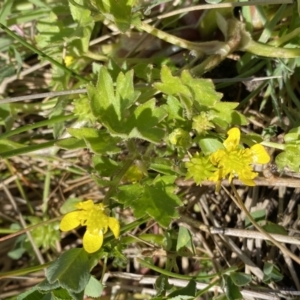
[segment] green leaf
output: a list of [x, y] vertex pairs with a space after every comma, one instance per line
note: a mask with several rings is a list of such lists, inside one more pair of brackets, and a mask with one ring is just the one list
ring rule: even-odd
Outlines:
[[67, 131], [69, 134], [78, 139], [90, 138], [97, 137], [99, 136], [99, 132], [97, 129], [91, 128], [68, 128]]
[[219, 102], [215, 104], [213, 108], [210, 112], [210, 116], [217, 125], [221, 125], [225, 122], [227, 128], [228, 124], [235, 124], [240, 125], [238, 124], [245, 125], [249, 123], [245, 117], [234, 110], [238, 105], [238, 103], [234, 102]]
[[86, 144], [84, 140], [79, 140], [75, 138], [71, 137], [71, 138], [62, 139], [57, 141], [57, 142], [54, 144], [60, 148], [70, 150], [77, 149], [86, 148]]
[[149, 169], [153, 170], [159, 173], [166, 175], [174, 175], [177, 173], [174, 169], [174, 162], [172, 161], [168, 158], [161, 158], [157, 157], [159, 158], [155, 158], [151, 164], [150, 163]]
[[53, 299], [58, 300], [74, 300], [74, 299], [66, 289], [59, 288], [54, 290], [53, 290], [51, 294], [53, 295]]
[[160, 77], [160, 73], [158, 68], [154, 68], [154, 67], [152, 64], [140, 63], [133, 66], [135, 76], [144, 80], [149, 83], [151, 83], [154, 81], [159, 79]]
[[58, 281], [61, 287], [66, 289], [75, 293], [79, 293], [84, 289], [88, 282], [90, 277], [89, 270], [89, 265], [88, 256], [84, 249], [71, 249], [65, 252], [56, 260], [51, 264], [47, 270], [46, 275], [47, 280], [51, 283]]
[[12, 64], [7, 64], [9, 65], [2, 66], [0, 76], [0, 83], [6, 78], [10, 77], [16, 73], [15, 68]]
[[244, 286], [250, 283], [252, 279], [252, 276], [249, 274], [247, 274], [239, 272], [232, 272], [231, 274], [230, 272], [230, 277], [235, 285], [238, 286]]
[[164, 295], [166, 292], [172, 288], [172, 284], [171, 286], [168, 281], [168, 277], [166, 275], [160, 274], [156, 280], [155, 283], [155, 288], [158, 296]]
[[297, 128], [292, 128], [284, 137], [285, 144], [286, 143], [290, 143], [298, 141], [300, 141], [300, 127], [295, 127]]
[[230, 276], [226, 275], [223, 276], [226, 290], [226, 295], [228, 300], [239, 300], [243, 299], [242, 294], [241, 294], [239, 289], [237, 285], [236, 286]]
[[[98, 79], [96, 87], [91, 84], [87, 85], [87, 90], [90, 101], [91, 108], [92, 112], [97, 119], [98, 117], [101, 121], [105, 121], [111, 123], [108, 121], [118, 121], [118, 116], [116, 111], [118, 111], [118, 103], [115, 103], [115, 97], [114, 92], [113, 81], [106, 68], [102, 66], [98, 75]], [[107, 115], [108, 113], [114, 114], [116, 115]]]
[[116, 97], [118, 97], [118, 99], [120, 110], [120, 114], [124, 114], [123, 113], [132, 106], [139, 96], [140, 92], [134, 90], [133, 73], [133, 71], [130, 71], [124, 74], [120, 72], [117, 78], [116, 85]]
[[186, 297], [182, 298], [182, 296], [186, 296], [195, 297], [196, 291], [196, 281], [192, 279], [193, 280], [190, 280], [186, 287], [179, 289], [173, 292], [168, 295], [168, 299], [191, 299]]
[[95, 170], [102, 176], [108, 177], [112, 177], [117, 171], [119, 168], [119, 164], [115, 161], [107, 157], [103, 156], [95, 155], [92, 159]]
[[122, 150], [120, 148], [115, 145], [119, 142], [119, 139], [113, 137], [107, 133], [105, 132], [99, 132], [99, 136], [96, 138], [87, 138], [85, 139], [87, 146], [90, 150], [96, 154], [113, 154], [118, 153]]
[[[41, 293], [38, 291], [36, 286], [29, 290], [19, 295], [18, 294], [17, 300], [46, 300], [46, 296]], [[49, 299], [48, 297], [47, 300]]]
[[57, 281], [51, 284], [49, 283], [47, 279], [45, 279], [37, 285], [37, 289], [41, 292], [45, 292], [50, 291], [56, 289], [60, 287], [59, 282]]
[[210, 107], [214, 107], [216, 103], [220, 101], [222, 97], [221, 93], [216, 92], [213, 82], [209, 79], [197, 78], [193, 78], [190, 73], [186, 70], [184, 70], [181, 75], [182, 83], [186, 85], [192, 92], [193, 98], [194, 96], [194, 101], [198, 103], [200, 105], [198, 108], [202, 106]]
[[219, 149], [223, 149], [224, 147], [224, 145], [218, 140], [214, 138], [204, 138], [199, 140], [199, 145], [202, 151], [205, 155], [208, 155], [218, 150]]
[[288, 233], [286, 229], [282, 226], [278, 224], [273, 223], [269, 221], [268, 221], [266, 225], [262, 226], [263, 229], [269, 233], [279, 234], [284, 235], [288, 235]]
[[[68, 291], [73, 300], [80, 300], [84, 299], [84, 291], [82, 291], [78, 293], [76, 293], [72, 291]], [[64, 300], [66, 299], [61, 299]]]
[[82, 199], [76, 198], [71, 198], [73, 197], [69, 198], [64, 202], [60, 208], [60, 212], [61, 214], [65, 214], [70, 212], [76, 210], [76, 209], [75, 205], [82, 201]]
[[98, 0], [95, 0], [95, 2], [96, 6], [100, 9], [101, 13], [109, 20], [115, 23], [120, 31], [122, 32], [126, 32], [130, 27], [132, 18], [131, 13], [132, 7], [134, 3], [134, 0], [117, 0], [119, 1], [111, 0], [106, 0], [102, 1]]
[[22, 256], [26, 251], [26, 249], [22, 247], [18, 247], [18, 248], [12, 250], [7, 253], [7, 254], [11, 259], [16, 260], [20, 259]]
[[175, 96], [169, 95], [167, 98], [167, 104], [165, 109], [168, 113], [168, 118], [169, 120], [176, 119], [182, 121], [186, 121], [183, 114], [183, 108], [179, 100]]
[[282, 280], [284, 276], [281, 274], [277, 266], [268, 262], [266, 262], [263, 269], [264, 275], [263, 281], [267, 283], [274, 281], [276, 282]]
[[290, 169], [290, 170], [298, 173], [300, 169], [300, 145], [292, 144], [287, 144], [284, 151], [278, 155], [276, 156], [275, 160], [277, 167], [278, 165], [279, 170], [285, 169], [286, 167]]
[[89, 281], [84, 291], [84, 293], [86, 296], [96, 298], [101, 296], [103, 289], [103, 285], [93, 276], [91, 276]]
[[102, 67], [99, 73], [98, 82], [96, 87], [89, 85], [87, 89], [91, 105], [91, 109], [95, 117], [98, 118], [109, 131], [112, 136], [118, 136], [124, 138], [139, 138], [147, 140], [154, 143], [159, 143], [164, 136], [164, 132], [158, 125], [167, 114], [165, 110], [161, 107], [156, 107], [156, 101], [153, 99], [141, 104], [133, 111], [130, 109], [139, 95], [139, 93], [135, 92], [133, 86], [133, 73], [128, 71], [125, 75], [122, 73], [118, 74], [116, 92], [114, 92], [113, 81], [106, 68]]
[[155, 99], [152, 99], [142, 104], [137, 107], [133, 115], [129, 118], [128, 123], [128, 128], [132, 128], [129, 134], [130, 138], [140, 138], [155, 143], [160, 143], [165, 133], [163, 129], [159, 128], [158, 125], [167, 115], [165, 110], [161, 107], [156, 107], [156, 103]]
[[155, 88], [168, 95], [177, 95], [181, 94], [191, 98], [192, 94], [188, 87], [184, 84], [182, 83], [181, 78], [173, 76], [170, 69], [166, 66], [163, 66], [161, 70], [161, 83], [154, 83], [153, 85]]
[[152, 183], [143, 185], [137, 184], [122, 186], [119, 188], [120, 192], [117, 196], [117, 200], [122, 203], [127, 207], [131, 207], [134, 211], [135, 217], [141, 217], [147, 214], [154, 218], [161, 226], [168, 227], [172, 219], [178, 217], [177, 207], [181, 206], [181, 201], [179, 197], [174, 194], [176, 188], [173, 183], [177, 176], [163, 176], [161, 177], [157, 177]]
[[9, 14], [10, 16], [13, 5], [14, 0], [7, 0], [2, 3], [0, 11], [0, 23], [6, 25], [6, 20], [8, 16]]
[[105, 131], [101, 130], [102, 131], [92, 128], [68, 128], [67, 130], [71, 135], [80, 140], [84, 139], [87, 147], [95, 153], [100, 154], [111, 154], [120, 152], [120, 150], [116, 145], [119, 141], [119, 139], [114, 138], [109, 134]]
[[[253, 212], [250, 213], [250, 214], [256, 222], [261, 222], [259, 221], [265, 220], [266, 216], [266, 210], [264, 209], [260, 209], [262, 210], [257, 210]], [[246, 217], [245, 220], [245, 225], [246, 229], [247, 227], [252, 225], [252, 224], [248, 217]]]
[[21, 148], [23, 148], [25, 145], [12, 141], [8, 139], [4, 139], [0, 140], [0, 153]]
[[191, 234], [188, 229], [182, 226], [180, 226], [179, 229], [177, 243], [176, 247], [176, 251], [178, 251], [183, 248], [191, 245], [192, 239]]

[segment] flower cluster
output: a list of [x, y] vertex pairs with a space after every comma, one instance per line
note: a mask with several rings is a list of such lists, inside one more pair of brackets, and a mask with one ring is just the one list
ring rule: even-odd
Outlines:
[[102, 204], [96, 204], [91, 200], [90, 200], [77, 203], [75, 206], [78, 210], [67, 213], [62, 219], [60, 225], [60, 229], [63, 231], [68, 231], [74, 229], [80, 225], [82, 226], [86, 226], [86, 231], [83, 237], [83, 245], [85, 250], [89, 253], [95, 252], [100, 249], [103, 243], [103, 236], [107, 231], [109, 227], [113, 233], [116, 239], [119, 237], [120, 230], [120, 226], [118, 220], [112, 217], [107, 216], [105, 212], [105, 206]]
[[238, 177], [245, 185], [251, 186], [255, 185], [254, 179], [259, 174], [253, 171], [253, 164], [265, 164], [270, 161], [270, 157], [262, 145], [256, 144], [249, 148], [244, 148], [240, 147], [240, 130], [237, 128], [232, 128], [227, 132], [228, 138], [223, 143], [223, 148], [219, 149], [208, 156], [196, 154], [186, 165], [188, 170], [187, 174], [187, 178], [194, 178], [195, 182], [200, 185], [203, 180], [210, 180], [216, 182], [216, 190], [219, 191], [222, 179], [228, 178], [230, 183], [234, 177]]

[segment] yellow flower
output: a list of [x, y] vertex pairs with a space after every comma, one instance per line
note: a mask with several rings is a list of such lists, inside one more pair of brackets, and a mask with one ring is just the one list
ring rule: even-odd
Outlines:
[[68, 231], [73, 229], [79, 226], [87, 226], [86, 231], [83, 237], [83, 246], [85, 250], [89, 253], [93, 253], [100, 249], [103, 243], [103, 236], [107, 231], [109, 227], [117, 239], [119, 236], [120, 230], [120, 226], [118, 220], [105, 214], [105, 206], [102, 204], [96, 204], [91, 200], [90, 200], [77, 203], [75, 206], [78, 210], [67, 213], [62, 219], [60, 225], [60, 229], [63, 231]]
[[255, 186], [254, 178], [259, 174], [253, 171], [252, 164], [265, 164], [270, 161], [270, 157], [262, 145], [258, 144], [254, 145], [250, 148], [243, 149], [239, 147], [240, 139], [240, 130], [237, 128], [233, 128], [228, 131], [228, 137], [223, 144], [225, 149], [219, 149], [215, 152], [210, 155], [210, 159], [213, 165], [217, 167], [218, 169], [209, 179], [216, 182], [217, 184], [216, 190], [218, 191], [220, 187], [221, 180], [225, 178], [229, 175], [229, 183], [236, 176], [245, 184], [249, 186]]

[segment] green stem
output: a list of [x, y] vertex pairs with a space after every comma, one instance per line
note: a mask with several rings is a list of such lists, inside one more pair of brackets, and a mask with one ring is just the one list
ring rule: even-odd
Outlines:
[[215, 274], [196, 276], [192, 276], [179, 274], [175, 273], [162, 269], [147, 262], [139, 258], [137, 258], [138, 262], [145, 267], [146, 267], [159, 273], [174, 278], [188, 280], [194, 279], [197, 280], [204, 280], [212, 278], [221, 276], [223, 274], [230, 272], [236, 271], [239, 268], [235, 267], [231, 267], [219, 273], [221, 274]]
[[283, 144], [276, 143], [272, 142], [264, 141], [260, 143], [262, 145], [267, 147], [281, 150], [285, 150], [285, 145]]
[[50, 164], [48, 164], [46, 175], [44, 180], [43, 195], [43, 203], [42, 207], [43, 215], [45, 215], [48, 209], [48, 198], [50, 193], [51, 175], [51, 168], [52, 168]]
[[1, 23], [0, 24], [0, 28], [7, 33], [7, 34], [20, 43], [25, 47], [42, 57], [44, 58], [60, 69], [79, 80], [87, 83], [90, 81], [86, 79], [87, 78], [81, 76], [57, 61], [52, 58], [43, 52], [33, 46], [27, 42], [18, 35], [16, 34], [7, 27]]
[[44, 269], [50, 265], [51, 263], [50, 261], [49, 263], [43, 264], [36, 266], [20, 269], [17, 270], [0, 273], [0, 279], [1, 279], [14, 276], [18, 276], [23, 275], [40, 271]]
[[196, 51], [199, 54], [207, 54], [207, 55], [219, 53], [225, 52], [223, 48], [226, 46], [226, 43], [218, 41], [201, 42], [197, 43], [188, 41], [167, 33], [156, 28], [144, 22], [141, 22], [138, 28], [139, 29], [144, 31], [154, 36], [167, 42], [185, 49], [192, 50]]
[[54, 117], [43, 121], [28, 125], [23, 126], [14, 130], [12, 130], [0, 135], [0, 139], [4, 139], [20, 133], [32, 130], [40, 127], [52, 125], [65, 121], [74, 119], [76, 117], [72, 114], [70, 114], [70, 115]]
[[286, 43], [292, 39], [296, 37], [299, 37], [300, 33], [300, 28], [297, 28], [293, 30], [293, 31], [283, 35], [283, 36], [277, 39], [270, 42], [269, 45], [272, 46], [278, 47], [279, 46]]
[[242, 31], [242, 41], [239, 50], [245, 51], [259, 56], [269, 57], [282, 58], [295, 58], [300, 56], [300, 49], [294, 48], [279, 48], [257, 42], [253, 40], [252, 39], [249, 33], [245, 31]]

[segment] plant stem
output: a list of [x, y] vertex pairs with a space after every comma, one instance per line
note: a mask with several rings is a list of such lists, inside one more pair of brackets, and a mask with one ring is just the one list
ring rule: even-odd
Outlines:
[[[160, 268], [139, 258], [137, 258], [138, 262], [145, 267], [146, 267], [159, 273], [164, 275], [169, 276], [173, 278], [189, 280], [193, 279], [198, 280], [200, 280], [214, 278], [217, 276], [219, 277], [222, 274], [214, 274], [204, 275], [192, 276], [179, 274], [168, 271]], [[229, 272], [232, 272], [237, 270], [237, 267], [231, 267], [219, 273], [225, 274]]]
[[23, 275], [35, 272], [40, 271], [44, 269], [50, 265], [52, 263], [50, 262], [36, 266], [20, 269], [12, 271], [0, 273], [0, 279], [6, 278], [9, 277]]
[[257, 42], [253, 40], [252, 39], [249, 33], [244, 30], [242, 32], [242, 37], [241, 46], [240, 44], [239, 50], [245, 51], [259, 56], [278, 58], [295, 58], [300, 56], [300, 49], [296, 48], [279, 48]]
[[197, 43], [188, 41], [167, 33], [156, 28], [144, 22], [141, 22], [140, 26], [137, 28], [144, 31], [154, 36], [167, 42], [182, 48], [195, 51], [200, 55], [203, 54], [207, 54], [207, 55], [211, 54], [222, 53], [223, 49], [226, 44], [223, 42], [217, 41], [201, 42]]
[[39, 150], [48, 148], [54, 146], [57, 141], [58, 140], [54, 140], [47, 142], [43, 143], [20, 148], [7, 151], [0, 153], [0, 159], [3, 159], [12, 157], [18, 155], [22, 155]]

